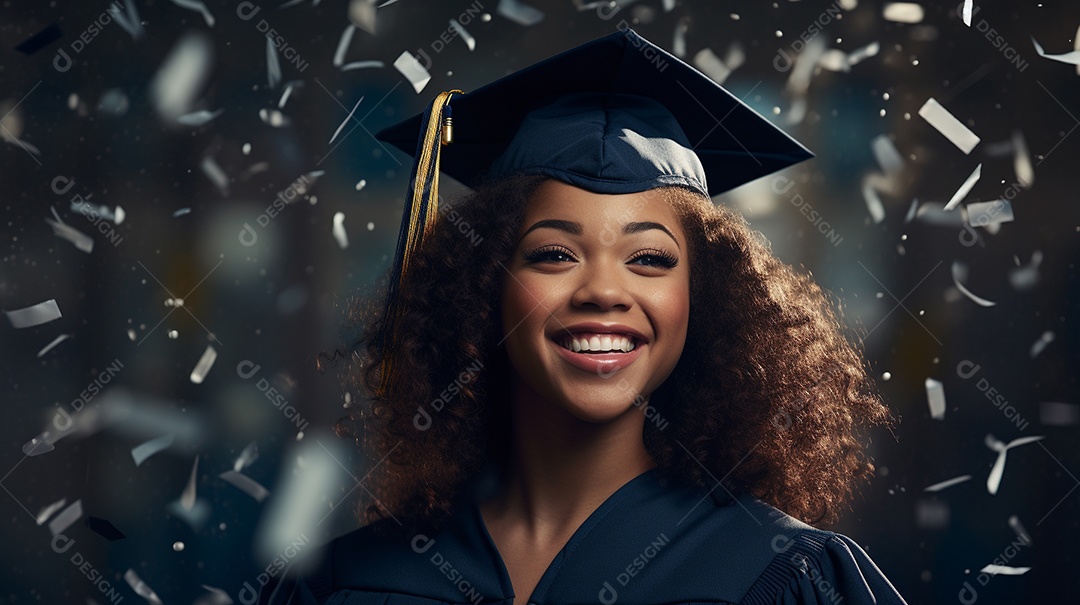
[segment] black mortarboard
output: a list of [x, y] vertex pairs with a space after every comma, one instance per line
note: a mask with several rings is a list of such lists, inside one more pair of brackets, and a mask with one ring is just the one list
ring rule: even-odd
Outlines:
[[[440, 93], [425, 112], [381, 131], [376, 137], [416, 156], [410, 195], [405, 208], [386, 308], [390, 331], [380, 336], [387, 352], [392, 354], [392, 328], [397, 287], [437, 215], [439, 170], [470, 186], [518, 173], [547, 175], [597, 193], [632, 193], [670, 185], [683, 185], [711, 197], [814, 156], [807, 149], [705, 75], [627, 28], [597, 39], [520, 70], [469, 93], [454, 91]], [[388, 363], [383, 366], [384, 387], [392, 365]]]

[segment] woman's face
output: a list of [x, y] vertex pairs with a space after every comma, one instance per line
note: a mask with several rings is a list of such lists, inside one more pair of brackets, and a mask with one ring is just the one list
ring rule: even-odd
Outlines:
[[583, 420], [602, 423], [626, 413], [636, 402], [639, 407], [674, 369], [685, 344], [689, 314], [689, 256], [684, 232], [676, 211], [656, 191], [618, 195], [596, 194], [553, 179], [544, 182], [529, 201], [516, 248], [508, 261], [501, 302], [504, 342], [513, 372], [523, 387]]

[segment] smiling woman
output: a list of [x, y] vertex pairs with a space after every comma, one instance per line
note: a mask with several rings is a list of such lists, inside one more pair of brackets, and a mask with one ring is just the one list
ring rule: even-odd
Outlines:
[[[555, 408], [587, 422], [635, 423], [640, 434], [643, 416], [632, 407], [632, 400], [608, 378], [618, 372], [634, 393], [651, 393], [667, 379], [683, 351], [689, 314], [689, 262], [680, 262], [679, 253], [687, 245], [676, 210], [659, 196], [638, 194], [604, 195], [551, 179], [540, 186], [527, 206], [523, 233], [509, 262], [501, 299], [503, 342], [512, 367], [523, 370], [510, 397], [520, 415]], [[634, 222], [617, 225], [627, 204], [638, 199], [646, 200]], [[608, 243], [602, 236], [615, 224], [622, 234]], [[562, 426], [567, 421], [561, 418], [550, 423]], [[532, 426], [544, 421], [535, 417]], [[648, 459], [638, 439], [643, 458]]]
[[[806, 524], [834, 520], [872, 469], [855, 432], [890, 417], [824, 293], [810, 279], [778, 260], [739, 214], [712, 203], [709, 197], [807, 158], [806, 150], [692, 68], [664, 53], [672, 69], [652, 73], [640, 48], [663, 52], [629, 30], [592, 42], [468, 94], [442, 93], [426, 114], [380, 135], [403, 148], [422, 149], [384, 304], [355, 301], [350, 319], [362, 333], [349, 352], [346, 385], [372, 395], [338, 424], [342, 434], [354, 435], [376, 462], [363, 481], [369, 493], [358, 510], [366, 526], [332, 541], [319, 571], [263, 591], [261, 602], [571, 604], [904, 602], [853, 539]], [[471, 241], [436, 209], [439, 169], [476, 189], [454, 203], [454, 215], [482, 236]], [[707, 117], [729, 115], [722, 133]], [[452, 105], [454, 135], [444, 127]]]

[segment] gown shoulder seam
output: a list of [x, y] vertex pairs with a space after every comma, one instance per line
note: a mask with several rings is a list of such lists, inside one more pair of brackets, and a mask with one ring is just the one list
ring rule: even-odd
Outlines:
[[773, 540], [772, 546], [776, 554], [740, 602], [745, 605], [753, 605], [775, 603], [779, 594], [790, 587], [804, 570], [818, 560], [825, 551], [827, 543], [837, 539], [836, 533], [811, 527], [798, 530], [792, 538], [779, 533]]

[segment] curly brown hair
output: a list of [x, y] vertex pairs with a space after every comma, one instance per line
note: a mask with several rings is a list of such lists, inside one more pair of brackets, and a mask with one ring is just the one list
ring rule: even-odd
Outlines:
[[[772, 255], [768, 241], [738, 213], [713, 203], [700, 194], [678, 186], [654, 190], [676, 209], [690, 245], [690, 315], [685, 348], [673, 372], [647, 401], [664, 423], [646, 422], [642, 440], [663, 475], [712, 489], [718, 476], [729, 491], [743, 490], [808, 523], [836, 521], [840, 507], [849, 506], [854, 486], [874, 470], [855, 432], [860, 428], [893, 422], [867, 371], [865, 358], [845, 333], [831, 302], [810, 276], [801, 274]], [[492, 405], [508, 396], [509, 361], [500, 343], [499, 296], [528, 200], [545, 177], [517, 176], [482, 187], [442, 209], [433, 231], [413, 261], [400, 289], [395, 381], [378, 395], [383, 350], [375, 337], [384, 326], [385, 285], [374, 299], [352, 298], [346, 320], [355, 333], [342, 379], [347, 391], [367, 392], [366, 401], [353, 400], [347, 416], [334, 425], [339, 435], [354, 437], [375, 463], [365, 483], [371, 498], [362, 498], [356, 511], [362, 522], [372, 522], [389, 514], [408, 527], [437, 526], [447, 517], [458, 490], [489, 461], [505, 461], [511, 444], [508, 405]]]

